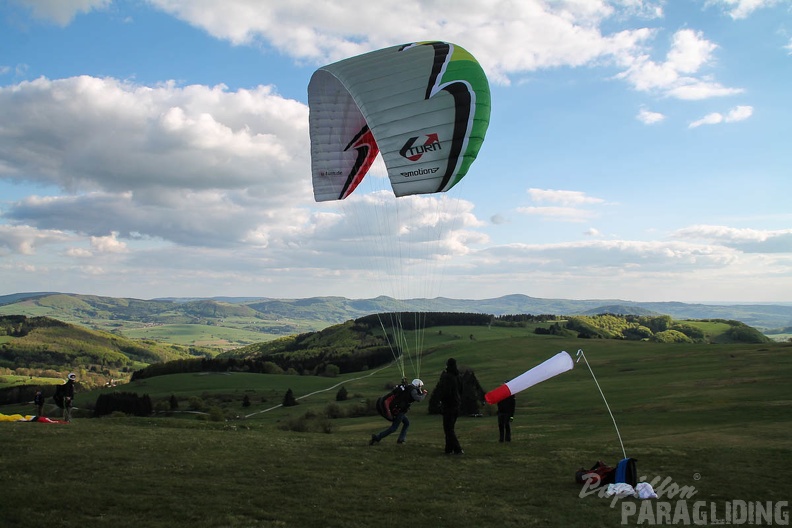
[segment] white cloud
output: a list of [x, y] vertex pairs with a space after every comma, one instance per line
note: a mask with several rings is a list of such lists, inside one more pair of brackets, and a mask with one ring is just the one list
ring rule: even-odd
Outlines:
[[767, 8], [779, 4], [785, 0], [708, 0], [706, 4], [721, 7], [735, 20], [745, 19], [758, 9]]
[[538, 0], [493, 0], [483, 4], [475, 0], [457, 0], [450, 9], [447, 3], [406, 0], [397, 3], [337, 1], [333, 2], [262, 2], [258, 0], [228, 0], [220, 4], [209, 1], [183, 0], [152, 0], [151, 4], [215, 36], [238, 45], [265, 42], [285, 55], [316, 64], [322, 64], [375, 49], [406, 42], [441, 39], [461, 43], [475, 55], [494, 82], [507, 83], [512, 75], [556, 66], [579, 66], [633, 54], [635, 48], [650, 36], [646, 28], [626, 29], [608, 34], [602, 32], [601, 27], [606, 20], [627, 16], [656, 17], [662, 12], [658, 2], [643, 3], [634, 1], [614, 3], [606, 0], [545, 2]]
[[753, 113], [753, 107], [749, 106], [737, 106], [732, 109], [725, 115], [715, 112], [707, 115], [700, 119], [690, 123], [689, 128], [695, 128], [704, 125], [710, 125], [724, 123], [729, 123], [742, 121], [749, 118]]
[[642, 108], [639, 112], [636, 118], [643, 123], [649, 125], [658, 123], [664, 120], [666, 116], [661, 113], [655, 112]]
[[91, 246], [100, 253], [123, 253], [128, 251], [127, 244], [117, 239], [119, 234], [117, 231], [113, 231], [110, 235], [98, 237], [94, 236], [90, 238]]
[[532, 200], [539, 203], [555, 203], [565, 205], [598, 204], [604, 203], [604, 199], [588, 196], [584, 193], [579, 191], [544, 189], [530, 188], [527, 191]]
[[568, 222], [584, 222], [596, 217], [596, 213], [578, 208], [570, 207], [538, 207], [530, 206], [528, 207], [520, 207], [516, 210], [524, 215], [540, 216], [546, 219]]
[[543, 219], [567, 222], [585, 222], [598, 216], [596, 212], [582, 208], [584, 206], [604, 204], [604, 200], [595, 197], [589, 196], [582, 192], [576, 191], [530, 188], [526, 190], [531, 200], [537, 204], [555, 204], [548, 206], [534, 206], [518, 207], [517, 212], [526, 215], [543, 217]]
[[686, 100], [697, 100], [741, 93], [742, 89], [725, 87], [705, 76], [694, 76], [713, 62], [713, 54], [718, 46], [704, 38], [702, 33], [689, 29], [684, 29], [676, 32], [673, 37], [670, 49], [663, 62], [653, 61], [645, 54], [626, 57], [625, 64], [628, 69], [617, 75], [617, 78], [626, 79], [637, 91], [644, 91]]
[[[676, 33], [665, 61], [660, 63], [650, 60], [643, 48], [657, 31], [634, 23], [663, 16], [662, 2], [591, 0], [567, 0], [552, 2], [537, 0], [492, 0], [484, 4], [476, 0], [457, 0], [450, 11], [444, 3], [407, 0], [397, 3], [337, 1], [333, 2], [262, 2], [258, 0], [150, 0], [149, 4], [207, 32], [214, 37], [239, 45], [267, 45], [300, 62], [323, 64], [382, 47], [413, 41], [439, 39], [461, 43], [476, 56], [493, 82], [507, 84], [516, 76], [541, 69], [609, 64], [628, 68], [617, 77], [627, 80], [639, 91], [652, 90], [675, 98], [696, 99], [739, 93], [739, 89], [724, 87], [712, 79], [699, 78], [696, 74], [710, 62], [715, 45], [693, 30], [683, 29]], [[109, 5], [111, 0], [51, 0], [46, 3], [18, 0], [32, 6], [39, 15], [66, 23], [76, 14]], [[629, 27], [608, 33], [602, 30], [613, 22]]]
[[228, 91], [224, 86], [208, 87], [196, 85], [181, 87], [172, 82], [154, 87], [140, 86], [112, 79], [81, 76], [59, 80], [39, 79], [0, 88], [0, 111], [5, 117], [0, 123], [0, 133], [4, 139], [0, 146], [0, 158], [28, 179], [73, 190], [124, 190], [150, 187], [203, 189], [220, 188], [242, 188], [264, 184], [275, 192], [302, 192], [306, 191], [288, 180], [287, 175], [307, 168], [307, 106], [275, 95], [271, 87], [260, 86], [252, 90]]
[[725, 122], [736, 122], [741, 121], [747, 119], [752, 116], [753, 112], [753, 107], [749, 106], [738, 106], [729, 111], [725, 118]]
[[71, 248], [66, 251], [66, 255], [70, 257], [81, 258], [89, 258], [93, 256], [92, 252], [86, 249], [82, 248]]
[[746, 283], [751, 285], [751, 297], [755, 299], [783, 299], [792, 294], [792, 259], [787, 255], [763, 255], [746, 253], [716, 244], [706, 244], [681, 241], [590, 240], [585, 242], [574, 242], [551, 244], [512, 244], [488, 248], [473, 256], [477, 276], [453, 275], [453, 269], [448, 274], [457, 278], [454, 282], [478, 289], [485, 285], [490, 296], [518, 292], [521, 285], [534, 296], [554, 298], [614, 299], [624, 291], [624, 283], [630, 284], [628, 298], [632, 300], [669, 301], [686, 300], [690, 302], [719, 300], [728, 301], [745, 298]]
[[667, 53], [666, 63], [673, 71], [686, 74], [698, 72], [702, 67], [710, 62], [714, 51], [717, 47], [715, 44], [703, 38], [702, 33], [689, 30], [679, 30], [674, 35], [671, 50]]
[[718, 113], [710, 113], [702, 118], [690, 123], [689, 128], [695, 128], [702, 125], [709, 125], [721, 123], [724, 119], [722, 114]]
[[39, 230], [32, 226], [26, 225], [13, 226], [0, 224], [0, 256], [9, 251], [25, 255], [30, 255], [34, 254], [37, 247], [48, 244], [55, 244], [69, 241], [74, 238], [66, 233], [59, 230]]
[[586, 241], [551, 244], [512, 244], [488, 249], [484, 252], [493, 256], [489, 261], [498, 263], [497, 270], [516, 269], [528, 266], [537, 271], [555, 269], [561, 272], [568, 272], [577, 268], [585, 268], [590, 270], [605, 269], [619, 269], [634, 273], [643, 272], [683, 273], [694, 269], [711, 268], [718, 268], [732, 264], [738, 257], [738, 252], [721, 246], [673, 241], [592, 240]]
[[152, 88], [114, 80], [84, 76], [53, 81], [43, 78], [0, 88], [0, 122], [2, 173], [7, 177], [58, 187], [69, 193], [58, 197], [30, 197], [6, 207], [5, 218], [45, 229], [63, 229], [100, 237], [115, 231], [125, 238], [133, 232], [186, 244], [232, 245], [245, 238], [245, 233], [300, 216], [292, 208], [312, 201], [309, 178], [292, 178], [293, 174], [309, 174], [307, 105], [280, 97], [268, 86], [230, 92], [225, 87], [181, 86], [169, 82]]
[[695, 225], [674, 232], [671, 237], [683, 240], [701, 240], [727, 247], [737, 248], [744, 252], [757, 253], [788, 253], [792, 256], [792, 229], [776, 230], [761, 230], [746, 228], [733, 228], [725, 226], [707, 225]]

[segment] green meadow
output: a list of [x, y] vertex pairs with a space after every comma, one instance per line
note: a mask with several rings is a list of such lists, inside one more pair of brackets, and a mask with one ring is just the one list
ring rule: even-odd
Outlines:
[[220, 348], [228, 348], [234, 346], [240, 346], [273, 339], [281, 336], [237, 328], [197, 324], [162, 324], [164, 325], [148, 326], [124, 330], [123, 334], [127, 337], [135, 339], [147, 339], [188, 346], [200, 346]]
[[[518, 394], [511, 444], [499, 444], [494, 408], [484, 406], [480, 417], [461, 417], [456, 428], [466, 455], [444, 456], [441, 418], [426, 413], [426, 403], [413, 404], [406, 444], [397, 446], [395, 433], [376, 446], [368, 446], [369, 436], [389, 425], [382, 417], [357, 413], [401, 376], [395, 366], [332, 377], [240, 373], [186, 374], [149, 378], [114, 389], [149, 395], [156, 404], [176, 395], [180, 411], [144, 418], [113, 416], [95, 419], [79, 409], [72, 424], [0, 423], [0, 510], [4, 526], [157, 527], [365, 527], [404, 524], [432, 527], [618, 526], [638, 524], [638, 498], [614, 502], [574, 483], [575, 471], [601, 460], [613, 466], [623, 457], [619, 437], [591, 374], [582, 359], [574, 369]], [[610, 340], [585, 340], [533, 335], [525, 329], [451, 327], [427, 330], [420, 376], [432, 391], [448, 357], [454, 356], [462, 367], [471, 368], [487, 391], [564, 349], [574, 356], [582, 348], [614, 415], [627, 455], [637, 459], [638, 474], [661, 490], [659, 501], [706, 501], [721, 512], [729, 501], [789, 501], [792, 494], [786, 471], [792, 464], [792, 348], [789, 344], [682, 345]], [[187, 412], [190, 399], [203, 401], [228, 419], [216, 421], [205, 414]], [[103, 390], [77, 393], [76, 407], [88, 407]], [[298, 406], [279, 406], [288, 388], [298, 397]], [[0, 406], [3, 414], [32, 412], [32, 406]], [[347, 389], [348, 400], [335, 402], [339, 387]], [[661, 517], [659, 524], [681, 524]]]

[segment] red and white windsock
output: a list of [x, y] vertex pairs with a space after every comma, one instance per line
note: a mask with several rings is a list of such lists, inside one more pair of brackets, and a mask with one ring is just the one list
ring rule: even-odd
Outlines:
[[494, 404], [525, 389], [557, 375], [572, 369], [574, 365], [572, 358], [566, 351], [562, 351], [549, 359], [486, 394], [485, 399], [487, 403]]

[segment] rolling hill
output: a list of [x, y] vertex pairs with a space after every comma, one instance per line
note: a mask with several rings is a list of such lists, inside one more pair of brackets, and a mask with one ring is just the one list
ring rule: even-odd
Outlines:
[[637, 302], [618, 300], [581, 300], [545, 299], [516, 294], [481, 300], [440, 298], [430, 300], [418, 299], [399, 301], [385, 296], [369, 299], [350, 299], [342, 297], [316, 297], [300, 299], [238, 298], [229, 297], [177, 299], [173, 298], [145, 300], [62, 293], [18, 293], [0, 297], [0, 315], [14, 314], [49, 317], [106, 330], [117, 330], [121, 332], [148, 324], [204, 324], [245, 329], [280, 336], [319, 329], [373, 313], [397, 311], [475, 312], [495, 315], [524, 314], [591, 315], [599, 313], [611, 313], [645, 315], [668, 315], [675, 319], [717, 319], [736, 320], [761, 330], [792, 326], [792, 305], [746, 304], [693, 304], [677, 302]]
[[[608, 340], [694, 345], [729, 344], [770, 344], [772, 340], [755, 329], [737, 321], [716, 320], [696, 321], [676, 321], [668, 316], [603, 315], [570, 317], [554, 319], [543, 316], [506, 316], [494, 318], [485, 314], [435, 313], [423, 329], [402, 328], [403, 334], [397, 339], [382, 324], [378, 315], [366, 316], [314, 332], [310, 332], [246, 346], [224, 352], [211, 359], [179, 361], [150, 365], [133, 373], [132, 380], [189, 372], [245, 372], [271, 374], [323, 375], [329, 377], [383, 367], [394, 362], [404, 365], [419, 364], [421, 359], [437, 350], [467, 341], [483, 344], [506, 335], [524, 338], [548, 337], [578, 340], [582, 348], [586, 342]], [[406, 343], [423, 343], [420, 351], [409, 346], [401, 349], [394, 346], [395, 341]]]
[[108, 379], [126, 379], [132, 371], [153, 363], [193, 357], [205, 357], [215, 355], [217, 351], [192, 347], [183, 347], [142, 340], [134, 340], [101, 331], [89, 329], [47, 317], [29, 317], [22, 315], [0, 316], [0, 368], [17, 375], [55, 377], [64, 377], [67, 371], [79, 371], [82, 384], [89, 386], [96, 384], [104, 385]]

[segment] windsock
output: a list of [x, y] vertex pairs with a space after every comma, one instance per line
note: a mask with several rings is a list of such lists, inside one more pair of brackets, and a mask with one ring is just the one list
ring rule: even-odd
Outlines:
[[557, 375], [572, 369], [574, 365], [572, 358], [566, 351], [562, 351], [554, 356], [486, 394], [485, 399], [487, 403], [494, 404], [525, 389]]

